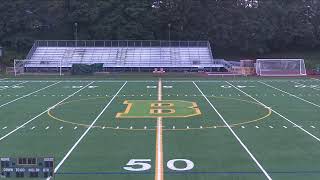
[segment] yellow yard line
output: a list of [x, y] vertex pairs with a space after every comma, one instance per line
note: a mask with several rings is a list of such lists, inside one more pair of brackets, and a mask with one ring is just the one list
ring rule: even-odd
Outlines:
[[[162, 121], [162, 117], [158, 117], [157, 119], [156, 138], [156, 156], [155, 175], [155, 180], [162, 180], [164, 179], [163, 168], [163, 135], [162, 137], [163, 130]], [[162, 83], [161, 79], [159, 79], [158, 84], [158, 101], [162, 101]]]

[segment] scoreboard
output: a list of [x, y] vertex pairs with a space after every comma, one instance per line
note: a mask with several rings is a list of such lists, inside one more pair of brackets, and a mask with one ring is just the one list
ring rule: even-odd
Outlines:
[[0, 179], [3, 178], [43, 178], [54, 177], [54, 158], [50, 157], [21, 157], [17, 158], [7, 157], [3, 157], [1, 158], [0, 159]]

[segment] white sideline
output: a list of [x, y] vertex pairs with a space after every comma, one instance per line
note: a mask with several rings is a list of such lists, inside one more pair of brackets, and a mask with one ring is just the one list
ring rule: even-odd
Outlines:
[[[91, 124], [81, 136], [71, 148], [59, 163], [54, 170], [54, 173], [56, 173], [62, 165], [64, 162], [69, 156], [72, 152], [77, 146], [80, 142], [86, 135], [96, 122], [109, 106], [117, 96], [123, 88], [127, 83], [127, 81], [126, 81], [117, 92], [104, 108], [102, 110], [94, 120]], [[49, 180], [50, 178], [50, 177], [46, 179]]]
[[[320, 142], [320, 139], [300, 126], [301, 125], [298, 125], [287, 118], [276, 111], [274, 109], [270, 108], [272, 112], [273, 112], [279, 116], [292, 124], [296, 127], [303, 131], [315, 139]], [[269, 107], [267, 106], [250, 95], [243, 91], [227, 81], [225, 82], [227, 83], [236, 89], [252, 99], [258, 103], [265, 107]]]
[[218, 115], [220, 118], [224, 123], [233, 135], [238, 141], [241, 145], [246, 151], [252, 159], [264, 174], [267, 178], [268, 180], [272, 180], [272, 179], [266, 171], [247, 147], [238, 136], [233, 130], [230, 126], [225, 120], [224, 118], [218, 111], [215, 107], [209, 100], [202, 91], [193, 80], [193, 83], [202, 95], [207, 101], [214, 110]]
[[260, 83], [265, 85], [269, 87], [277, 90], [284, 93], [296, 98], [312, 105], [320, 108], [320, 105], [314, 103], [304, 99], [295, 95], [280, 89], [273, 86], [260, 81], [257, 81]]
[[46, 113], [51, 109], [56, 107], [57, 106], [61, 103], [73, 96], [77, 93], [79, 92], [93, 83], [95, 82], [92, 82], [90, 83], [84, 87], [80, 89], [72, 94], [65, 98], [61, 101], [54, 105], [50, 107], [46, 110], [29, 120], [23, 124], [19, 126], [15, 129], [5, 135], [0, 138], [0, 142], [1, 141], [16, 131], [23, 127], [29, 123], [33, 121], [42, 115]]
[[0, 104], [0, 108], [12, 103], [19, 100], [29, 96], [43, 90], [55, 85], [61, 82], [60, 80], [59, 82], [57, 82], [55, 83], [45, 87], [37, 90], [25, 95], [20, 97], [8, 102], [1, 105]]

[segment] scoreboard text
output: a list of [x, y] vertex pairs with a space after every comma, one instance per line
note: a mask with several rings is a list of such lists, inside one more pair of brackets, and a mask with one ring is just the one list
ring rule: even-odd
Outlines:
[[24, 157], [16, 158], [6, 157], [2, 157], [4, 158], [0, 158], [0, 177], [9, 178], [44, 178], [53, 177], [54, 175], [54, 158], [48, 157], [43, 158], [37, 157]]

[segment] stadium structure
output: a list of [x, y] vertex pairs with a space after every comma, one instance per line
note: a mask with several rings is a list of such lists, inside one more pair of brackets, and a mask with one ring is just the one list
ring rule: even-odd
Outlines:
[[77, 72], [81, 71], [92, 72], [152, 72], [156, 73], [173, 72], [200, 72], [209, 75], [251, 75], [255, 74], [263, 76], [296, 76], [307, 75], [303, 59], [285, 59], [287, 60], [275, 59], [243, 60], [239, 62], [231, 61], [227, 61], [223, 59], [215, 59], [210, 42], [206, 41], [180, 41], [124, 40], [37, 40], [33, 45], [25, 60], [15, 60], [13, 68], [6, 72], [12, 72], [16, 75], [27, 73], [58, 73], [61, 75], [68, 72]]

